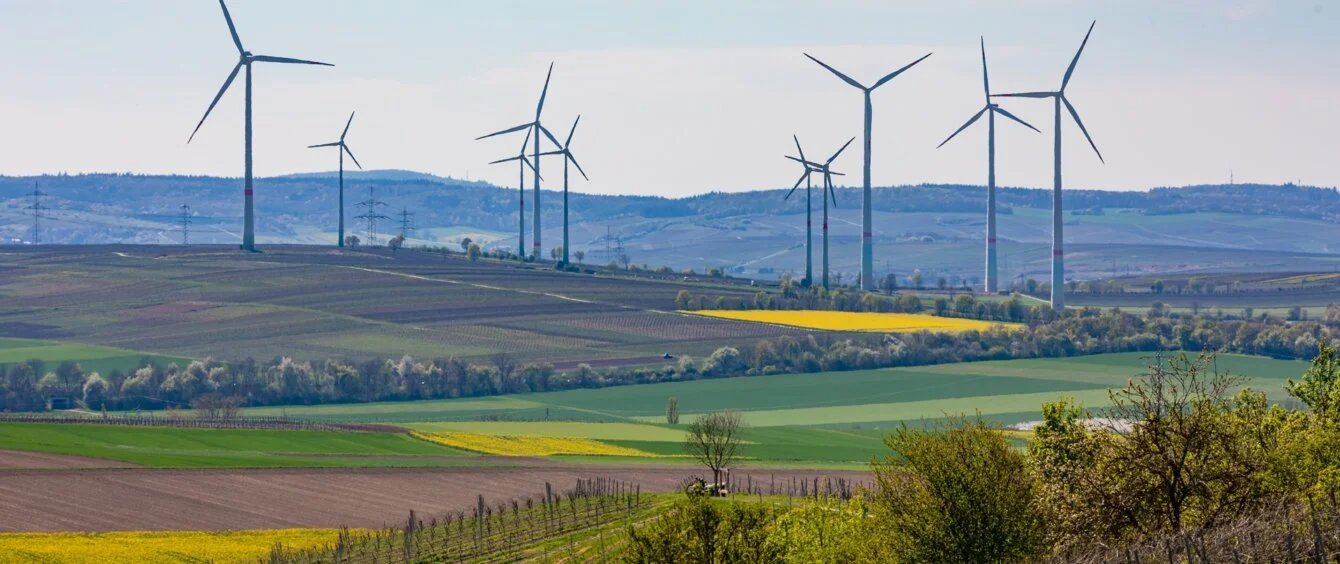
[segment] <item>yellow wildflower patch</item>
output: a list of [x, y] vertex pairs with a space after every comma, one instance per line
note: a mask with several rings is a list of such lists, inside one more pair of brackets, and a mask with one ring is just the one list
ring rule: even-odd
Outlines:
[[784, 325], [804, 328], [837, 331], [880, 332], [884, 333], [925, 331], [944, 332], [959, 332], [971, 330], [983, 331], [995, 326], [1017, 327], [1016, 324], [920, 314], [810, 310], [696, 310], [682, 313], [727, 319]]
[[411, 435], [417, 438], [451, 447], [487, 454], [507, 456], [597, 455], [603, 456], [656, 457], [655, 454], [635, 449], [613, 445], [590, 439], [580, 438], [530, 436], [506, 436], [459, 432], [435, 433], [411, 431]]
[[287, 548], [314, 548], [334, 543], [340, 532], [335, 529], [284, 529], [268, 530], [213, 532], [187, 531], [157, 532], [61, 533], [0, 533], [0, 563], [17, 562], [36, 562], [70, 564], [92, 563], [105, 564], [138, 563], [150, 564], [192, 562], [252, 562], [264, 559], [276, 543], [281, 543]]

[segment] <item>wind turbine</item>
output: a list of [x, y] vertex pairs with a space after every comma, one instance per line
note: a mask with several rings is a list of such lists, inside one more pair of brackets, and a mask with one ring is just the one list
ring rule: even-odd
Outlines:
[[338, 141], [330, 143], [309, 146], [309, 148], [332, 147], [339, 147], [339, 220], [338, 247], [345, 247], [344, 237], [344, 215], [345, 211], [344, 200], [344, 183], [343, 168], [344, 156], [346, 152], [361, 171], [361, 165], [357, 160], [345, 142], [346, 137], [355, 112], [352, 112]]
[[255, 55], [245, 49], [236, 30], [224, 0], [219, 0], [232, 39], [239, 53], [239, 60], [209, 106], [207, 110], [188, 140], [189, 144], [211, 112], [225, 93], [242, 68], [246, 68], [245, 97], [245, 114], [244, 217], [244, 231], [241, 249], [250, 252], [255, 252], [252, 147], [252, 62], [262, 62], [334, 66], [327, 63], [292, 58], [261, 55]]
[[589, 179], [571, 153], [570, 146], [572, 139], [580, 119], [580, 114], [576, 119], [565, 141], [559, 150], [544, 153], [544, 155], [564, 155], [563, 217], [562, 264], [566, 266], [569, 262], [569, 227], [568, 198], [569, 170], [568, 165], [569, 161], [582, 174], [583, 178], [589, 181]]
[[552, 75], [553, 63], [551, 62], [541, 95], [538, 101], [533, 121], [505, 129], [476, 138], [478, 140], [500, 135], [512, 133], [528, 129], [533, 129], [534, 144], [533, 148], [534, 162], [530, 164], [534, 172], [534, 239], [532, 251], [532, 258], [539, 258], [541, 247], [541, 215], [540, 196], [541, 192], [540, 159], [540, 137], [542, 133], [547, 138], [557, 147], [562, 147], [555, 137], [541, 124], [540, 118], [547, 93], [547, 89]]
[[517, 156], [493, 161], [488, 164], [496, 164], [513, 161], [519, 161], [519, 227], [518, 260], [523, 260], [525, 256], [525, 208], [524, 204], [525, 190], [525, 168], [530, 167], [533, 171], [535, 167], [526, 156], [526, 151], [530, 138], [530, 132], [528, 131]]
[[1054, 181], [1053, 204], [1053, 240], [1052, 263], [1051, 304], [1055, 311], [1064, 311], [1064, 287], [1062, 193], [1061, 127], [1062, 123], [1061, 106], [1065, 107], [1097, 155], [1101, 162], [1105, 162], [1075, 109], [1064, 93], [1096, 22], [1094, 20], [1085, 36], [1076, 54], [1065, 73], [1059, 91], [1028, 92], [991, 95], [996, 97], [1052, 98], [1054, 102]]
[[991, 97], [984, 44], [984, 38], [981, 38], [981, 45], [985, 106], [939, 145], [937, 149], [943, 146], [985, 114], [988, 119], [988, 181], [986, 251], [986, 266], [984, 286], [986, 292], [995, 293], [998, 289], [997, 268], [996, 231], [995, 135], [995, 116], [999, 114], [1035, 131], [1041, 133], [1038, 129], [1005, 110], [991, 101]]
[[873, 269], [872, 189], [871, 184], [872, 132], [873, 109], [871, 95], [873, 91], [931, 55], [927, 54], [907, 65], [882, 77], [871, 86], [867, 87], [805, 52], [807, 57], [828, 70], [848, 84], [862, 91], [864, 95], [864, 142], [862, 232], [862, 270], [861, 281], [862, 289], [869, 291], [874, 290]]
[[856, 138], [852, 137], [824, 163], [816, 163], [799, 158], [790, 156], [786, 158], [800, 162], [813, 171], [821, 173], [824, 179], [824, 191], [827, 196], [823, 198], [822, 247], [822, 284], [825, 289], [829, 289], [829, 239], [828, 234], [829, 223], [828, 218], [829, 198], [836, 207], [835, 191], [832, 182], [832, 176], [842, 176], [843, 174], [831, 170], [831, 164]]
[[[785, 195], [784, 200], [788, 200], [803, 182], [806, 186], [806, 265], [804, 285], [808, 286], [813, 283], [812, 260], [812, 174], [819, 171], [806, 162], [805, 157], [797, 136], [793, 134], [794, 139], [804, 171], [791, 190]], [[828, 200], [824, 199], [825, 205]], [[827, 194], [822, 197], [827, 198]]]

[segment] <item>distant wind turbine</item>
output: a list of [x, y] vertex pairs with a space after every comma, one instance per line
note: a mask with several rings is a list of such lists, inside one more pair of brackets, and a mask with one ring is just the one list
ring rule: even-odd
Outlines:
[[1053, 235], [1051, 305], [1058, 312], [1064, 310], [1064, 286], [1062, 192], [1061, 130], [1062, 122], [1061, 106], [1065, 107], [1097, 155], [1101, 162], [1105, 162], [1075, 109], [1064, 93], [1096, 22], [1094, 20], [1085, 36], [1076, 54], [1065, 73], [1059, 91], [1028, 92], [991, 95], [997, 97], [1050, 98], [1054, 99], [1054, 181], [1053, 204]]
[[[788, 200], [804, 182], [806, 189], [806, 235], [805, 258], [805, 277], [803, 281], [804, 287], [813, 284], [812, 259], [812, 174], [819, 171], [806, 162], [806, 159], [797, 136], [793, 134], [793, 136], [804, 171], [791, 190], [785, 195], [784, 200]], [[827, 199], [827, 194], [822, 196]]]
[[338, 247], [345, 247], [345, 225], [344, 216], [345, 212], [344, 197], [344, 171], [343, 167], [344, 157], [346, 152], [361, 171], [361, 165], [354, 156], [345, 141], [355, 112], [352, 112], [338, 141], [330, 143], [309, 146], [309, 148], [334, 147], [339, 147], [339, 204]]
[[814, 172], [820, 172], [823, 176], [825, 197], [822, 197], [824, 203], [823, 212], [822, 235], [822, 284], [825, 289], [829, 288], [829, 227], [828, 214], [829, 202], [831, 198], [834, 208], [836, 204], [835, 191], [832, 181], [832, 176], [840, 176], [844, 174], [832, 171], [831, 165], [836, 159], [856, 138], [852, 137], [824, 163], [817, 163], [788, 155], [787, 158], [804, 164]]
[[525, 170], [528, 166], [534, 171], [535, 167], [526, 156], [526, 151], [530, 138], [530, 132], [528, 131], [517, 156], [493, 161], [488, 164], [496, 164], [513, 161], [518, 161], [519, 175], [519, 229], [518, 252], [518, 260], [523, 260], [525, 256], [525, 184]]
[[569, 134], [559, 150], [544, 153], [544, 155], [564, 155], [563, 217], [562, 263], [565, 267], [569, 262], [569, 209], [568, 200], [569, 170], [568, 165], [569, 161], [580, 172], [585, 180], [590, 180], [575, 159], [570, 150], [572, 139], [580, 119], [580, 114], [575, 120]]
[[224, 1], [219, 1], [233, 41], [239, 53], [239, 60], [208, 108], [188, 140], [189, 144], [211, 112], [225, 93], [242, 68], [246, 68], [245, 99], [245, 112], [244, 219], [244, 230], [241, 250], [255, 252], [254, 212], [253, 195], [252, 135], [252, 62], [262, 62], [334, 66], [327, 63], [291, 58], [261, 55], [254, 55], [244, 48]]
[[1040, 133], [1037, 128], [1015, 116], [991, 101], [991, 97], [984, 44], [984, 37], [981, 41], [983, 75], [983, 83], [985, 95], [985, 106], [970, 118], [936, 148], [943, 146], [985, 114], [988, 118], [988, 177], [986, 259], [984, 290], [992, 294], [998, 290], [996, 236], [997, 229], [996, 212], [995, 147], [995, 117], [997, 113]]
[[536, 108], [534, 120], [529, 122], [492, 133], [476, 138], [476, 140], [517, 132], [528, 129], [533, 130], [534, 144], [533, 148], [534, 162], [530, 164], [534, 172], [534, 241], [532, 249], [532, 258], [539, 258], [541, 249], [541, 214], [540, 197], [541, 193], [540, 158], [540, 138], [542, 134], [549, 139], [554, 146], [562, 147], [555, 137], [541, 124], [540, 119], [553, 69], [552, 61]]
[[862, 91], [864, 95], [864, 152], [863, 175], [862, 242], [862, 256], [861, 285], [863, 289], [869, 291], [875, 288], [873, 277], [873, 243], [871, 169], [872, 149], [872, 126], [873, 110], [871, 95], [873, 91], [931, 55], [927, 54], [907, 65], [882, 77], [871, 86], [867, 87], [807, 53], [804, 55], [817, 63], [850, 85]]

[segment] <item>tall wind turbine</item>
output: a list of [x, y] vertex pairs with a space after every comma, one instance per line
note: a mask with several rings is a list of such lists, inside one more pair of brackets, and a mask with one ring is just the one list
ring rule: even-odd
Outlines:
[[525, 169], [528, 167], [534, 170], [534, 166], [525, 154], [530, 138], [529, 130], [516, 156], [490, 162], [489, 164], [496, 164], [513, 161], [518, 161], [519, 175], [519, 224], [518, 247], [518, 260], [523, 260], [525, 256], [525, 184]]
[[188, 140], [188, 145], [243, 67], [246, 69], [245, 95], [245, 120], [244, 210], [244, 231], [241, 249], [250, 252], [255, 252], [252, 149], [252, 62], [262, 62], [334, 66], [327, 63], [292, 58], [261, 55], [254, 55], [245, 49], [236, 30], [224, 0], [219, 0], [232, 39], [239, 53], [239, 60], [209, 106], [207, 110]]
[[338, 141], [330, 143], [309, 146], [309, 148], [334, 147], [339, 147], [339, 213], [338, 236], [338, 247], [344, 247], [345, 243], [344, 227], [345, 223], [344, 218], [345, 211], [344, 198], [344, 181], [343, 171], [344, 156], [346, 152], [361, 171], [361, 165], [354, 156], [345, 141], [355, 112], [352, 112]]
[[1054, 181], [1053, 204], [1053, 241], [1051, 295], [1051, 304], [1055, 311], [1064, 311], [1064, 286], [1062, 193], [1062, 159], [1061, 155], [1062, 139], [1061, 131], [1062, 121], [1061, 106], [1065, 107], [1097, 155], [1101, 162], [1105, 162], [1075, 109], [1064, 93], [1096, 22], [1094, 20], [1085, 36], [1076, 54], [1065, 73], [1059, 90], [1055, 91], [1027, 92], [991, 95], [999, 97], [1050, 98], [1054, 99]]
[[985, 106], [939, 145], [938, 148], [943, 146], [985, 114], [988, 118], [988, 181], [986, 251], [986, 264], [984, 288], [987, 293], [995, 293], [998, 289], [996, 237], [996, 194], [995, 171], [995, 115], [999, 114], [1035, 131], [1041, 133], [1038, 129], [1005, 110], [991, 101], [991, 97], [984, 44], [984, 38], [981, 38], [981, 45]]
[[784, 200], [788, 200], [804, 182], [806, 188], [806, 244], [805, 249], [806, 267], [803, 285], [808, 286], [813, 283], [812, 260], [812, 174], [820, 171], [807, 163], [797, 135], [792, 134], [794, 139], [804, 171], [791, 190], [785, 195]]
[[559, 150], [544, 153], [544, 155], [564, 155], [563, 217], [562, 264], [566, 266], [569, 262], [569, 213], [568, 200], [569, 170], [568, 165], [569, 161], [582, 174], [583, 178], [589, 181], [589, 179], [575, 159], [570, 150], [571, 142], [580, 119], [580, 114], [575, 120], [569, 134]]
[[477, 138], [479, 140], [499, 135], [507, 134], [532, 128], [534, 141], [533, 152], [534, 160], [531, 166], [534, 172], [534, 240], [532, 250], [532, 258], [539, 258], [541, 249], [541, 208], [540, 204], [541, 186], [540, 165], [540, 137], [543, 133], [556, 147], [562, 147], [555, 137], [545, 128], [541, 124], [540, 119], [553, 69], [552, 61], [536, 108], [533, 121], [485, 135]]
[[787, 156], [787, 158], [800, 162], [813, 170], [822, 174], [824, 179], [824, 191], [826, 195], [824, 199], [822, 230], [822, 284], [825, 289], [829, 288], [829, 225], [828, 216], [829, 202], [831, 198], [834, 208], [836, 204], [835, 191], [832, 181], [832, 176], [840, 176], [844, 174], [832, 171], [831, 165], [836, 159], [856, 138], [852, 137], [824, 163], [816, 163], [795, 157]]
[[862, 91], [864, 96], [864, 152], [863, 175], [862, 242], [862, 264], [861, 285], [863, 290], [872, 291], [875, 287], [873, 276], [873, 237], [872, 214], [871, 164], [872, 154], [872, 126], [873, 110], [871, 96], [873, 91], [931, 55], [930, 53], [897, 70], [882, 77], [871, 86], [867, 87], [807, 53], [804, 55], [817, 63], [850, 85]]

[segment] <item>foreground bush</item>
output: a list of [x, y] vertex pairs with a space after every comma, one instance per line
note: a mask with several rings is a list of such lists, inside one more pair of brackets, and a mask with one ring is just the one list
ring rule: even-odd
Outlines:
[[648, 524], [628, 527], [629, 547], [625, 555], [626, 561], [653, 564], [740, 562], [777, 562], [783, 557], [782, 547], [769, 542], [768, 528], [779, 512], [769, 504], [716, 502], [702, 493], [691, 493], [683, 500], [678, 502], [659, 517]]

